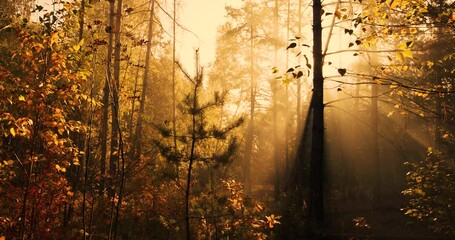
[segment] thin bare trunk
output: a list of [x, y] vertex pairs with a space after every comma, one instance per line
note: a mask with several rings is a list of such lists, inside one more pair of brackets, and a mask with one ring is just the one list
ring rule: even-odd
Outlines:
[[120, 71], [121, 43], [121, 30], [122, 6], [123, 0], [117, 0], [117, 11], [115, 15], [115, 24], [114, 31], [115, 35], [114, 56], [114, 75], [111, 82], [111, 87], [110, 92], [112, 96], [111, 107], [111, 119], [112, 123], [111, 132], [111, 137], [110, 162], [109, 166], [110, 174], [111, 178], [114, 179], [118, 170], [119, 153], [118, 152], [119, 142], [118, 138], [119, 132], [117, 127], [119, 124], [119, 89]]
[[[278, 201], [280, 192], [280, 182], [279, 149], [277, 128], [278, 126], [277, 122], [278, 100], [278, 83], [276, 78], [272, 78], [272, 116], [273, 150], [273, 158], [275, 174], [274, 198]], [[277, 67], [278, 37], [279, 37], [278, 30], [278, 24], [279, 19], [278, 12], [278, 0], [275, 0], [274, 13], [273, 12], [274, 18], [274, 66]]]
[[[185, 197], [185, 216], [186, 238], [188, 240], [192, 239], [191, 238], [190, 212], [189, 207], [190, 198], [191, 182], [192, 170], [193, 164], [195, 160], [195, 148], [197, 140], [198, 140], [197, 135], [197, 119], [196, 121], [197, 113], [192, 113], [191, 145], [188, 170], [186, 186]], [[202, 75], [199, 71], [199, 60], [198, 52], [196, 49], [196, 72], [195, 83], [193, 93], [193, 104], [192, 109], [194, 110], [199, 109], [198, 96], [199, 87], [202, 82]]]
[[106, 174], [107, 148], [108, 118], [109, 115], [110, 85], [112, 74], [111, 70], [112, 65], [113, 43], [114, 12], [115, 10], [115, 0], [109, 0], [109, 24], [107, 28], [108, 32], [107, 58], [106, 71], [106, 76], [105, 83], [103, 91], [103, 100], [102, 98], [103, 110], [102, 114], [101, 125], [99, 135], [101, 147], [100, 170], [101, 179], [100, 180], [100, 196], [103, 196], [105, 186]]
[[375, 207], [379, 207], [381, 200], [381, 165], [379, 157], [378, 134], [378, 98], [377, 100], [378, 92], [378, 85], [373, 83], [372, 88], [371, 97], [372, 95], [371, 104], [371, 118], [372, 140], [372, 158], [374, 166], [375, 177], [374, 190], [374, 199]]
[[[117, 0], [117, 11], [115, 15], [115, 40], [114, 63], [114, 75], [110, 85], [111, 87], [110, 91], [112, 96], [111, 107], [111, 118], [112, 122], [111, 129], [111, 144], [109, 170], [112, 181], [111, 187], [109, 193], [109, 197], [113, 198], [112, 201], [114, 207], [116, 203], [115, 199], [119, 197], [116, 193], [116, 187], [118, 187], [118, 183], [117, 179], [119, 171], [119, 156], [124, 153], [119, 152], [120, 141], [119, 140], [120, 136], [119, 113], [119, 91], [120, 69], [121, 61], [120, 63], [121, 51], [121, 25], [123, 5], [123, 0]], [[110, 239], [116, 239], [117, 222], [118, 218], [114, 217], [110, 227], [111, 230], [109, 234]], [[118, 209], [115, 207], [114, 216], [118, 216]], [[120, 204], [118, 198], [116, 204]]]
[[[86, 137], [85, 156], [84, 173], [83, 194], [82, 209], [83, 235], [86, 240], [88, 236], [86, 226], [86, 201], [87, 189], [89, 173], [89, 168], [91, 149], [92, 125], [94, 114], [93, 102], [94, 101], [90, 101], [89, 111], [88, 128]], [[93, 92], [95, 76], [95, 71], [93, 71], [90, 82], [90, 93], [89, 95], [91, 100], [93, 99]], [[92, 68], [93, 70], [96, 62], [96, 52], [95, 52], [92, 63]]]
[[[142, 59], [141, 58], [142, 50], [143, 48], [141, 46], [139, 53], [139, 57], [137, 61], [137, 66], [135, 74], [134, 85], [133, 92], [133, 96], [131, 100], [131, 111], [130, 118], [128, 124], [130, 142], [133, 143], [135, 142], [135, 131], [133, 123], [134, 121], [135, 111], [136, 111], [135, 107], [138, 96], [135, 95], [138, 91], [138, 84], [140, 64]], [[135, 152], [135, 147], [131, 146], [129, 153], [130, 155], [130, 159], [133, 159]]]
[[133, 157], [137, 159], [140, 158], [142, 146], [142, 138], [143, 120], [145, 109], [147, 92], [148, 82], [149, 82], [150, 66], [151, 50], [153, 34], [153, 24], [154, 12], [155, 0], [151, 0], [150, 16], [148, 34], [148, 40], [146, 49], [145, 68], [143, 80], [142, 85], [142, 90], [140, 102], [140, 106], [137, 120], [136, 131], [134, 141], [135, 139], [134, 148], [135, 153]]
[[[174, 151], [177, 151], [178, 145], [177, 147], [177, 142], [176, 121], [176, 0], [174, 0], [173, 3], [173, 48], [173, 52], [172, 73], [172, 125], [173, 137]], [[177, 162], [176, 169], [177, 174], [179, 174], [179, 165]]]
[[254, 50], [253, 27], [253, 10], [251, 6], [250, 13], [250, 47], [250, 68], [249, 72], [250, 76], [250, 119], [249, 124], [247, 130], [245, 148], [245, 156], [243, 168], [245, 189], [247, 193], [251, 193], [251, 183], [250, 168], [253, 151], [254, 129], [254, 124], [255, 102], [255, 92], [254, 69]]
[[[289, 150], [290, 143], [289, 145], [290, 139], [290, 131], [289, 127], [291, 124], [290, 118], [291, 119], [288, 108], [286, 107], [285, 110], [285, 145], [284, 143], [285, 149], [285, 167], [284, 176], [289, 176], [290, 172], [290, 158]], [[286, 35], [286, 39], [289, 40], [290, 38], [290, 18], [291, 0], [287, 0], [287, 6]], [[289, 105], [289, 88], [287, 84], [286, 86], [285, 99], [285, 106]], [[289, 51], [286, 51], [286, 66], [285, 70], [289, 68]]]

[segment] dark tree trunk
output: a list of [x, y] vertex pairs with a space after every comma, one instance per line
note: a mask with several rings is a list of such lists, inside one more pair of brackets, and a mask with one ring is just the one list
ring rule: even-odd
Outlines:
[[79, 33], [78, 38], [80, 42], [83, 38], [84, 26], [85, 8], [86, 2], [85, 0], [81, 0], [81, 8], [79, 12]]
[[310, 185], [309, 208], [309, 212], [310, 224], [313, 231], [319, 232], [323, 226], [324, 216], [323, 191], [323, 177], [324, 141], [324, 114], [323, 91], [323, 73], [322, 38], [321, 15], [321, 11], [322, 9], [320, 0], [313, 0], [313, 50], [314, 61], [313, 78], [313, 117], [311, 149], [310, 172]]
[[[296, 134], [296, 139], [298, 139], [299, 135], [302, 131], [302, 119], [301, 94], [301, 89], [302, 83], [301, 78], [297, 78], [296, 84], [297, 86], [297, 94], [296, 99], [297, 97], [296, 110], [296, 130], [297, 136]], [[300, 39], [302, 36], [302, 0], [299, 0], [298, 11], [298, 35]], [[301, 54], [299, 54], [298, 59], [298, 65], [302, 64], [301, 63]]]
[[372, 157], [374, 168], [375, 175], [374, 186], [374, 203], [375, 207], [379, 207], [381, 203], [381, 165], [379, 157], [378, 126], [378, 98], [377, 100], [378, 92], [378, 85], [373, 83], [372, 87], [372, 91], [371, 96], [372, 96], [371, 109], [371, 118], [372, 140]]

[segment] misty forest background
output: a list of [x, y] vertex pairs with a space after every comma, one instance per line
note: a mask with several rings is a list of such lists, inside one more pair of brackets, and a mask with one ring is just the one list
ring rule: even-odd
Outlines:
[[453, 0], [335, 0], [331, 1], [275, 0], [243, 0], [240, 5], [227, 5], [225, 22], [218, 30], [215, 61], [207, 66], [199, 64], [200, 50], [194, 51], [194, 67], [187, 69], [176, 56], [176, 30], [188, 31], [178, 17], [180, 2], [157, 0], [92, 0], [36, 2], [32, 0], [0, 0], [0, 239], [339, 239], [412, 239], [449, 238], [455, 234], [455, 67], [455, 13]]

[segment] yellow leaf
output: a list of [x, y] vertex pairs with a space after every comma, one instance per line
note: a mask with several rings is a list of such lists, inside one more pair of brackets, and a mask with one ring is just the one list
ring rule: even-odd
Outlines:
[[390, 111], [387, 116], [387, 117], [391, 117], [393, 115], [394, 111]]
[[25, 101], [25, 97], [21, 95], [18, 97], [19, 101]]
[[13, 137], [15, 137], [16, 136], [16, 132], [14, 128], [10, 128], [10, 132]]
[[397, 84], [393, 84], [389, 86], [391, 87], [389, 88], [394, 89], [398, 87], [398, 85]]
[[61, 167], [57, 164], [56, 163], [55, 168], [58, 170], [56, 171], [62, 172], [66, 172], [66, 168], [62, 167]]
[[448, 135], [447, 133], [443, 135], [442, 138], [447, 139], [449, 137], [449, 133]]
[[399, 52], [396, 54], [397, 59], [401, 61], [405, 60], [404, 59], [403, 53]]
[[413, 52], [409, 49], [405, 49], [407, 50], [404, 50], [402, 54], [403, 56], [403, 57], [407, 58], [411, 58], [412, 59], [413, 58], [412, 53]]
[[391, 6], [389, 7], [394, 8], [398, 6], [400, 1], [392, 1], [391, 4]]
[[76, 52], [79, 51], [84, 42], [84, 39], [82, 39], [79, 43], [73, 46], [73, 48]]
[[51, 45], [58, 42], [58, 33], [53, 33], [51, 36], [50, 43]]
[[403, 91], [397, 91], [397, 95], [402, 96], [403, 96]]
[[7, 160], [3, 161], [3, 163], [6, 167], [7, 166], [11, 165], [15, 162], [12, 160], [5, 161]]
[[401, 105], [397, 104], [393, 106], [395, 107], [393, 108], [399, 109], [401, 107], [399, 106]]
[[415, 189], [414, 192], [419, 195], [424, 196], [425, 194], [425, 192], [421, 189]]
[[371, 44], [373, 45], [377, 43], [378, 39], [376, 37], [370, 36], [366, 38], [366, 41]]
[[420, 113], [419, 115], [420, 117], [424, 117], [425, 116], [424, 113]]
[[407, 47], [406, 42], [400, 42], [397, 47], [397, 48], [401, 50], [405, 50]]

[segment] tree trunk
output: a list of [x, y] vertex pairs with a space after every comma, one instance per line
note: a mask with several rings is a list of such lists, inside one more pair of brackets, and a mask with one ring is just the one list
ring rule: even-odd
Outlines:
[[148, 34], [148, 40], [146, 50], [145, 69], [142, 86], [142, 91], [141, 95], [139, 111], [137, 120], [136, 131], [134, 141], [135, 141], [134, 146], [134, 153], [135, 151], [134, 158], [140, 158], [142, 146], [142, 135], [141, 135], [143, 127], [143, 115], [144, 115], [148, 84], [150, 71], [150, 65], [151, 51], [153, 32], [153, 22], [154, 12], [155, 0], [150, 0], [151, 4], [149, 25]]
[[[186, 186], [185, 197], [185, 216], [186, 238], [188, 240], [192, 239], [191, 238], [190, 212], [189, 206], [191, 185], [192, 170], [193, 164], [195, 160], [195, 149], [196, 143], [198, 139], [197, 134], [198, 136], [197, 129], [197, 122], [196, 118], [198, 113], [192, 113], [191, 138], [191, 147], [190, 152], [188, 169]], [[199, 71], [199, 61], [198, 50], [196, 50], [196, 72], [195, 83], [193, 93], [193, 104], [192, 109], [197, 110], [195, 109], [200, 109], [198, 101], [198, 93], [200, 85], [202, 82], [202, 75]]]
[[138, 92], [138, 83], [140, 66], [143, 47], [141, 46], [139, 50], [138, 58], [137, 63], [138, 67], [136, 68], [134, 82], [133, 92], [133, 96], [131, 100], [131, 112], [130, 117], [128, 121], [129, 137], [129, 141], [133, 144], [129, 150], [129, 159], [133, 159], [135, 155], [135, 147], [134, 145], [136, 140], [134, 124], [133, 125], [136, 108], [135, 108], [138, 95], [137, 97], [136, 93]]
[[[277, 201], [279, 199], [280, 189], [280, 181], [279, 150], [278, 135], [277, 131], [278, 123], [277, 125], [278, 97], [278, 83], [276, 78], [274, 77], [271, 82], [272, 92], [272, 127], [273, 137], [272, 135], [273, 141], [273, 157], [275, 176], [274, 196]], [[279, 19], [278, 12], [278, 0], [275, 0], [274, 13], [274, 66], [277, 67], [278, 37], [279, 37], [278, 30], [278, 24]]]
[[[253, 150], [254, 128], [255, 99], [255, 91], [254, 70], [254, 66], [253, 31], [253, 24], [252, 22], [253, 18], [251, 15], [250, 24], [250, 83], [250, 119], [246, 135], [245, 152], [245, 156], [243, 168], [244, 182], [246, 192], [249, 193], [251, 192], [251, 180], [250, 171], [251, 161]], [[250, 12], [252, 16], [252, 9], [251, 7]]]
[[310, 226], [315, 233], [320, 232], [323, 226], [324, 216], [323, 191], [323, 178], [324, 140], [324, 114], [323, 91], [323, 67], [322, 44], [321, 9], [322, 11], [321, 0], [313, 0], [313, 55], [314, 59], [313, 80], [313, 117], [311, 149], [310, 172], [310, 185], [309, 210]]
[[[173, 41], [173, 45], [172, 52], [173, 50], [172, 63], [172, 123], [173, 139], [173, 143], [174, 151], [178, 151], [177, 139], [176, 120], [176, 101], [177, 103], [176, 94], [176, 0], [174, 0], [173, 3], [173, 38], [172, 43]], [[179, 175], [179, 163], [177, 162], [175, 167], [177, 176]]]
[[[435, 116], [434, 137], [434, 148], [438, 151], [443, 151], [442, 146], [442, 132], [441, 130], [443, 122], [442, 119], [443, 118], [442, 103], [443, 97], [438, 94], [434, 97], [436, 98], [435, 105]], [[441, 76], [437, 78], [436, 86], [440, 86], [442, 85]]]
[[115, 35], [114, 68], [114, 75], [111, 80], [110, 89], [110, 93], [112, 94], [111, 109], [111, 140], [110, 153], [109, 170], [111, 181], [109, 192], [109, 196], [112, 200], [111, 217], [111, 221], [109, 235], [109, 239], [115, 239], [117, 226], [116, 217], [118, 214], [115, 207], [116, 201], [113, 200], [116, 198], [116, 188], [118, 185], [117, 179], [119, 167], [119, 119], [119, 91], [120, 69], [121, 41], [121, 23], [123, 4], [122, 0], [117, 0], [117, 11], [115, 15], [115, 23], [114, 27]]
[[109, 109], [110, 93], [110, 84], [112, 76], [112, 65], [113, 43], [113, 36], [114, 18], [115, 4], [114, 0], [109, 0], [109, 23], [107, 28], [108, 32], [107, 58], [106, 71], [106, 76], [105, 83], [103, 91], [103, 100], [102, 98], [103, 109], [101, 121], [101, 125], [100, 129], [99, 136], [101, 147], [100, 170], [101, 179], [100, 180], [100, 196], [103, 196], [105, 185], [106, 172], [107, 150], [107, 144], [108, 122]]
[[114, 74], [113, 78], [111, 82], [111, 93], [113, 98], [111, 102], [112, 110], [111, 118], [112, 122], [111, 133], [111, 142], [110, 169], [111, 177], [114, 178], [117, 170], [119, 157], [118, 148], [119, 143], [118, 138], [119, 133], [118, 129], [119, 123], [119, 91], [120, 69], [121, 41], [120, 37], [121, 30], [122, 4], [122, 0], [117, 0], [117, 11], [115, 15], [115, 29], [114, 27], [115, 35], [115, 40], [114, 63]]
[[80, 42], [83, 38], [84, 27], [85, 7], [86, 3], [85, 0], [81, 0], [81, 8], [79, 12], [79, 33], [78, 38]]
[[[298, 139], [299, 135], [302, 131], [302, 117], [301, 96], [301, 87], [302, 85], [301, 78], [297, 78], [297, 83], [296, 81], [297, 89], [297, 93], [296, 114], [296, 132], [297, 134], [296, 139]], [[301, 40], [302, 34], [302, 0], [299, 0], [298, 11], [298, 36]], [[301, 65], [301, 54], [299, 54], [298, 59], [298, 65]], [[298, 39], [297, 41], [300, 43], [300, 42]], [[300, 46], [300, 44], [299, 43], [299, 48]], [[298, 143], [297, 146], [298, 148]]]
[[378, 85], [373, 83], [372, 88], [371, 97], [372, 95], [371, 104], [371, 119], [370, 124], [371, 122], [372, 136], [372, 158], [374, 166], [375, 177], [374, 184], [374, 203], [375, 207], [379, 207], [381, 203], [381, 165], [379, 157], [378, 126], [378, 98], [377, 100], [378, 92]]
[[[92, 148], [91, 144], [92, 134], [93, 125], [94, 111], [93, 101], [90, 101], [89, 110], [88, 123], [87, 121], [88, 129], [86, 135], [85, 153], [84, 176], [83, 189], [82, 212], [82, 222], [84, 239], [88, 238], [87, 232], [86, 217], [86, 209], [87, 193], [89, 174], [89, 168], [91, 152]], [[96, 52], [95, 50], [92, 62], [92, 70], [93, 70], [89, 85], [90, 92], [89, 93], [90, 99], [93, 99], [93, 97], [95, 74], [94, 68], [96, 63]]]
[[[289, 126], [292, 124], [290, 120], [291, 119], [289, 111], [286, 106], [284, 115], [285, 115], [285, 145], [284, 143], [285, 149], [285, 165], [284, 176], [289, 176], [290, 172], [290, 158], [289, 154], [290, 150], [289, 148], [290, 144], [290, 131]], [[291, 0], [287, 0], [287, 10], [286, 31], [286, 39], [289, 40], [290, 38], [290, 16], [291, 4]], [[289, 88], [287, 84], [286, 86], [285, 99], [285, 106], [289, 105]], [[286, 66], [285, 70], [289, 68], [289, 51], [286, 51]]]

